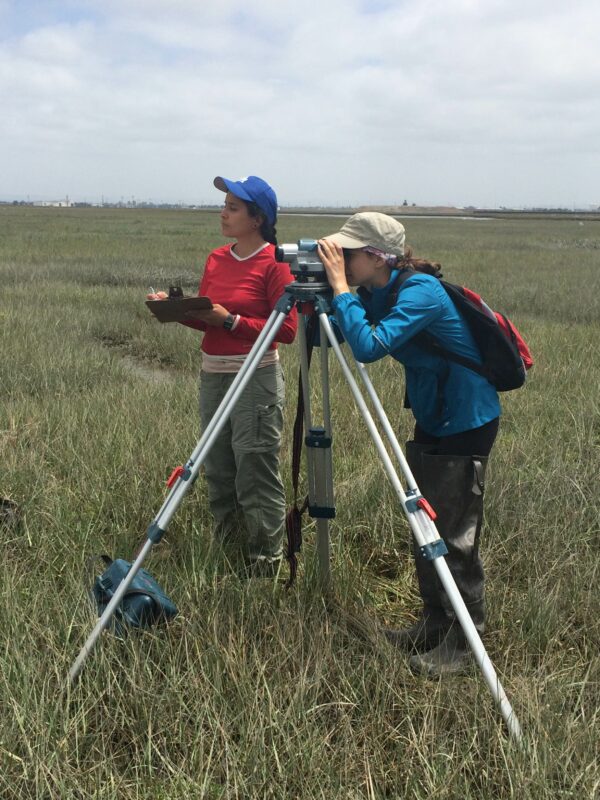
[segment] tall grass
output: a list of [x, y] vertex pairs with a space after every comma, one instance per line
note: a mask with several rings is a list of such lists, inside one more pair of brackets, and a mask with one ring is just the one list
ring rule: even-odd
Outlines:
[[[194, 291], [208, 250], [221, 243], [216, 216], [206, 212], [0, 208], [0, 493], [19, 504], [20, 526], [0, 528], [3, 558], [0, 570], [0, 796], [4, 798], [422, 798], [593, 798], [599, 794], [599, 584], [600, 362], [600, 222], [408, 220], [406, 233], [416, 252], [442, 261], [446, 278], [472, 286], [514, 319], [532, 346], [537, 363], [524, 390], [504, 396], [501, 434], [490, 462], [483, 547], [488, 577], [489, 628], [485, 644], [525, 730], [525, 747], [511, 743], [479, 673], [440, 682], [417, 679], [379, 633], [379, 626], [406, 623], [418, 607], [406, 525], [336, 363], [330, 363], [337, 515], [332, 525], [332, 589], [321, 593], [315, 566], [313, 523], [308, 520], [298, 582], [289, 592], [276, 582], [240, 579], [233, 560], [211, 542], [204, 485], [200, 479], [145, 564], [179, 604], [181, 615], [169, 626], [119, 641], [106, 634], [86, 664], [80, 683], [70, 690], [65, 674], [95, 621], [86, 597], [88, 557], [102, 552], [129, 557], [166, 496], [164, 482], [173, 466], [184, 462], [198, 439], [197, 386], [199, 336], [181, 326], [157, 324], [142, 304], [147, 289], [177, 282]], [[412, 420], [402, 409], [402, 370], [388, 358], [369, 371], [402, 441], [410, 435]], [[298, 359], [295, 346], [281, 348], [287, 381], [286, 438], [282, 457], [288, 493]], [[332, 232], [340, 220], [281, 217], [279, 241]], [[320, 391], [317, 369], [312, 384], [317, 409]]]

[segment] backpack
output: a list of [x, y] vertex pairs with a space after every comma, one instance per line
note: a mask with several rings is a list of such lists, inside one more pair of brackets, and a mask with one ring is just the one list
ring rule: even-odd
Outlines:
[[[147, 570], [139, 569], [116, 609], [112, 623], [112, 631], [119, 636], [124, 636], [128, 628], [147, 628], [159, 623], [169, 621], [178, 614], [178, 609]], [[105, 571], [95, 579], [91, 591], [92, 599], [97, 608], [98, 615], [101, 616], [120, 583], [130, 570], [132, 564], [124, 559], [113, 560], [105, 555], [100, 556], [106, 567]]]
[[[435, 337], [426, 330], [419, 332], [410, 341], [429, 352], [460, 364], [476, 372], [484, 377], [499, 391], [507, 391], [519, 388], [525, 383], [526, 371], [532, 367], [533, 359], [528, 346], [516, 327], [505, 315], [491, 310], [478, 294], [467, 288], [438, 279], [466, 323], [481, 354], [482, 363], [479, 364], [448, 349]], [[403, 269], [399, 274], [392, 288], [388, 302], [389, 308], [393, 307], [405, 281], [417, 272], [411, 269]]]

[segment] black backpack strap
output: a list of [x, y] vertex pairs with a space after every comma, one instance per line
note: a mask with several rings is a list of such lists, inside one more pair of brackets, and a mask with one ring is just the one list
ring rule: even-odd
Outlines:
[[390, 311], [396, 303], [398, 294], [406, 281], [407, 280], [417, 274], [417, 271], [409, 267], [405, 267], [399, 271], [399, 273], [394, 281], [387, 298], [387, 310]]
[[357, 289], [357, 294], [361, 300], [363, 304], [363, 306], [367, 320], [372, 326], [373, 320], [369, 310], [366, 304], [370, 296], [370, 292], [365, 288], [360, 285]]
[[[431, 354], [436, 355], [459, 364], [480, 374], [485, 374], [481, 365], [472, 360], [444, 347], [438, 339], [426, 330], [423, 330], [413, 336], [410, 341]], [[388, 298], [388, 308], [391, 309], [396, 303], [398, 294], [407, 279], [418, 273], [410, 268], [406, 268], [399, 273], [390, 291]], [[452, 292], [447, 287], [451, 285], [438, 278], [449, 297], [452, 301]]]
[[[447, 360], [453, 361], [482, 374], [482, 368], [475, 362], [449, 350], [442, 345], [436, 337], [424, 330], [413, 336], [409, 341], [430, 353], [439, 356]], [[419, 272], [409, 267], [400, 270], [390, 289], [386, 302], [387, 312], [391, 311], [397, 301], [399, 293], [406, 281]], [[370, 293], [362, 287], [358, 287], [357, 293], [365, 305]], [[410, 403], [407, 392], [405, 390], [404, 408], [410, 408]], [[447, 378], [447, 373], [440, 387], [440, 403], [442, 399], [443, 384]], [[368, 321], [372, 324], [372, 320], [365, 306]]]
[[[482, 369], [479, 364], [444, 347], [437, 338], [427, 331], [423, 330], [416, 334], [410, 339], [411, 343], [432, 354], [457, 363], [482, 374]], [[407, 267], [400, 271], [391, 288], [387, 300], [387, 308], [389, 312], [397, 302], [398, 295], [404, 284], [409, 278], [419, 272]], [[443, 392], [445, 383], [448, 377], [448, 368], [439, 383], [437, 400], [441, 407], [443, 400]], [[407, 390], [405, 388], [404, 408], [411, 408]], [[442, 284], [446, 289], [446, 283], [438, 278]]]
[[483, 367], [476, 362], [444, 347], [436, 337], [426, 331], [421, 331], [412, 338], [411, 342], [417, 345], [422, 349], [428, 352], [459, 364], [480, 374], [484, 374]]
[[[386, 300], [386, 311], [389, 312], [395, 304], [397, 299], [398, 293], [406, 280], [416, 274], [414, 269], [407, 267], [400, 270], [391, 287]], [[372, 294], [364, 287], [357, 287], [357, 294], [363, 303], [368, 322], [373, 325], [373, 320], [367, 307], [367, 304]]]

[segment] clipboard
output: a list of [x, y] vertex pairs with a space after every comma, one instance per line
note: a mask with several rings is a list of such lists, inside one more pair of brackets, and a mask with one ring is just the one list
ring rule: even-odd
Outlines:
[[161, 323], [186, 320], [186, 312], [194, 310], [210, 310], [213, 306], [212, 302], [208, 296], [192, 296], [172, 299], [168, 298], [160, 300], [145, 300], [147, 306], [154, 315]]

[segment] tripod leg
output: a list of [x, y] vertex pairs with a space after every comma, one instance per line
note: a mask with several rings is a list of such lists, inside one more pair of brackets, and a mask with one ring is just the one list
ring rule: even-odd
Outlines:
[[115, 611], [153, 545], [162, 539], [169, 523], [183, 498], [197, 477], [204, 458], [221, 429], [225, 424], [234, 406], [264, 354], [274, 339], [285, 318], [295, 303], [285, 293], [281, 298], [247, 357], [243, 366], [223, 400], [210, 424], [204, 432], [186, 465], [178, 476], [159, 512], [148, 528], [146, 541], [127, 574], [116, 589], [113, 596], [88, 637], [68, 674], [69, 681], [73, 683], [79, 675], [87, 657], [93, 649], [103, 630], [108, 626]]
[[447, 550], [435, 527], [432, 511], [426, 511], [428, 504], [419, 494], [417, 485], [391, 426], [363, 365], [357, 364], [369, 395], [374, 404], [380, 421], [408, 484], [409, 492], [405, 494], [388, 452], [335, 336], [325, 312], [320, 312], [321, 325], [333, 348], [355, 400], [373, 440], [385, 470], [406, 514], [409, 525], [423, 555], [432, 561], [444, 589], [489, 688], [501, 711], [511, 735], [518, 740], [522, 737], [521, 728], [479, 635], [443, 556]]
[[[330, 545], [329, 520], [335, 516], [331, 446], [332, 441], [329, 396], [328, 348], [324, 345], [320, 348], [321, 354], [320, 361], [323, 426], [315, 426], [312, 419], [310, 386], [305, 327], [302, 324], [299, 328], [300, 357], [304, 412], [307, 473], [309, 503], [308, 508], [309, 515], [316, 520], [316, 541], [319, 576], [322, 586], [326, 587], [330, 581]], [[326, 339], [322, 336], [321, 342], [325, 343]]]

